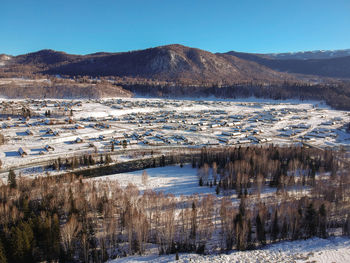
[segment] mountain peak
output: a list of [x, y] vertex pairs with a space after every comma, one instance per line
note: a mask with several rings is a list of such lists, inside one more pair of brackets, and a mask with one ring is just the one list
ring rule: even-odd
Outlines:
[[13, 57], [10, 55], [4, 54], [0, 54], [0, 60], [3, 61], [9, 60]]

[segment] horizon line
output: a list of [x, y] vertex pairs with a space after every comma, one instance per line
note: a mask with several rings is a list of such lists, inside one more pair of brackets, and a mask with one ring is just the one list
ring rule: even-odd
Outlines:
[[201, 48], [189, 46], [183, 44], [175, 43], [171, 43], [173, 44], [169, 44], [153, 46], [137, 49], [133, 49], [121, 51], [98, 51], [90, 53], [83, 53], [69, 52], [61, 50], [49, 48], [44, 48], [36, 50], [23, 53], [18, 53], [17, 55], [6, 53], [0, 53], [0, 55], [4, 55], [13, 56], [13, 57], [23, 55], [35, 53], [46, 50], [50, 51], [61, 52], [66, 54], [75, 55], [82, 55], [80, 56], [91, 55], [101, 53], [111, 53], [109, 54], [124, 53], [133, 52], [156, 48], [177, 45], [190, 48], [197, 49], [209, 52], [215, 54], [219, 53], [222, 54], [234, 51], [235, 52], [241, 53], [258, 54], [264, 55], [283, 54], [288, 54], [313, 52], [332, 51], [345, 51], [350, 50], [350, 46], [349, 48], [329, 49], [322, 49], [302, 50], [294, 51], [272, 52], [256, 52], [238, 51], [233, 49], [223, 52], [216, 52]]

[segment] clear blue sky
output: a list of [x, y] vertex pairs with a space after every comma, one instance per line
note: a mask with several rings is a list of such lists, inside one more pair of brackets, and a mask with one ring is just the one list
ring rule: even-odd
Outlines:
[[0, 52], [14, 55], [36, 51], [42, 49], [52, 49], [79, 54], [84, 54], [102, 51], [115, 52], [139, 49], [175, 43], [196, 47], [214, 52], [238, 51], [266, 53], [323, 49], [341, 49], [350, 48], [350, 0], [204, 0], [38, 0], [0, 0]]

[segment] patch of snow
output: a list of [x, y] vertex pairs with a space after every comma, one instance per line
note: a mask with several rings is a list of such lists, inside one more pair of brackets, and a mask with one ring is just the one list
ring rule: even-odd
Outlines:
[[182, 167], [178, 166], [170, 166], [153, 168], [145, 169], [148, 175], [147, 185], [142, 185], [142, 176], [143, 170], [140, 170], [132, 172], [115, 174], [91, 179], [92, 180], [117, 180], [122, 188], [126, 187], [130, 183], [136, 185], [140, 191], [151, 189], [157, 192], [163, 192], [166, 194], [172, 194], [176, 196], [197, 194], [211, 194], [215, 195], [215, 187], [200, 187], [198, 183], [197, 169], [188, 164]]
[[282, 242], [270, 245], [264, 248], [248, 251], [233, 251], [227, 254], [201, 255], [190, 253], [179, 253], [179, 261], [175, 261], [175, 254], [160, 256], [153, 254], [142, 256], [134, 256], [117, 259], [110, 261], [110, 263], [122, 263], [151, 262], [155, 263], [176, 262], [200, 262], [204, 263], [221, 262], [244, 262], [248, 263], [265, 262], [278, 263], [293, 262], [302, 263], [311, 262], [328, 263], [332, 262], [337, 263], [346, 263], [350, 262], [350, 239], [346, 237], [336, 237], [327, 239], [314, 238], [306, 240], [301, 240], [289, 242]]

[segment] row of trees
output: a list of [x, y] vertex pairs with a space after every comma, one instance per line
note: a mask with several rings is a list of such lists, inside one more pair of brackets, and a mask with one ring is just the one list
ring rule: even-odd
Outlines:
[[114, 161], [112, 159], [109, 154], [86, 154], [79, 156], [75, 156], [63, 159], [59, 157], [55, 160], [53, 162], [48, 168], [51, 168], [58, 171], [63, 170], [75, 169], [83, 166], [87, 166], [99, 164], [100, 165], [107, 165]]

